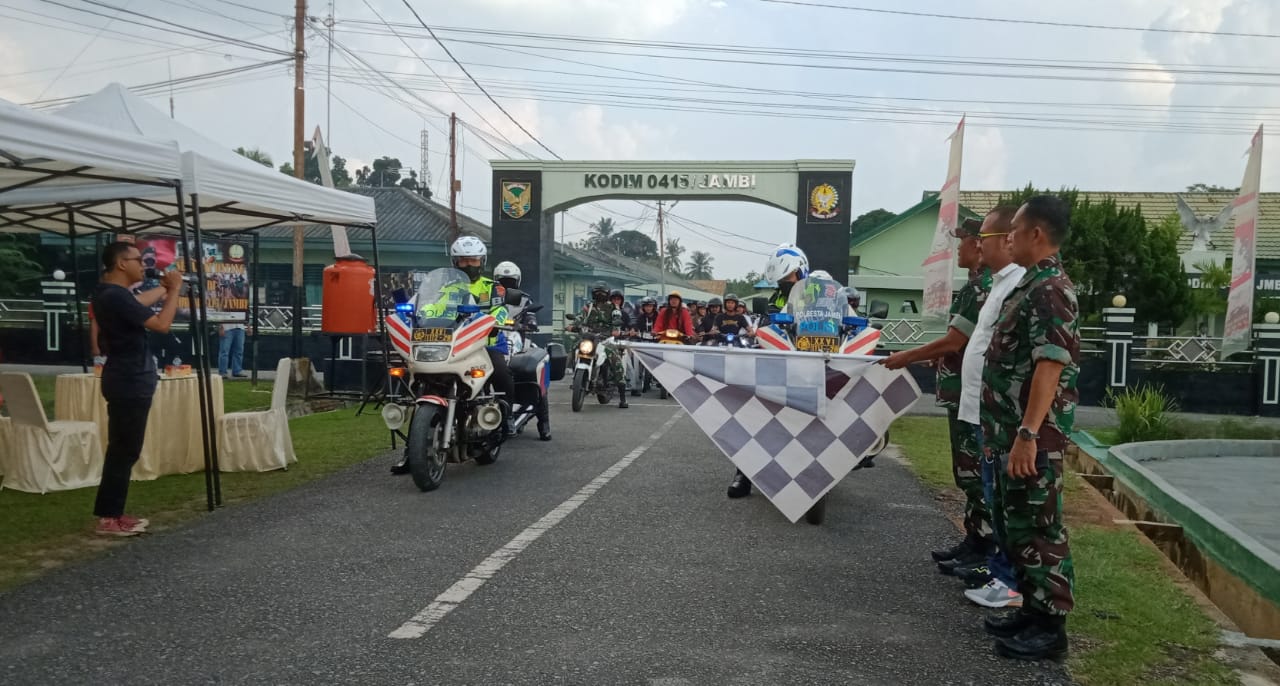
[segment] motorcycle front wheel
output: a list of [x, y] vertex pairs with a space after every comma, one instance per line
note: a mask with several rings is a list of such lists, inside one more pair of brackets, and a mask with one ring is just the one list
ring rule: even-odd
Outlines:
[[437, 405], [420, 405], [415, 410], [410, 423], [407, 445], [409, 471], [416, 486], [425, 493], [437, 489], [441, 484], [445, 475], [447, 458], [444, 450], [437, 447], [436, 436], [442, 429], [444, 417]]
[[575, 371], [572, 384], [572, 403], [571, 408], [573, 412], [580, 412], [583, 406], [586, 391], [588, 370], [580, 369]]

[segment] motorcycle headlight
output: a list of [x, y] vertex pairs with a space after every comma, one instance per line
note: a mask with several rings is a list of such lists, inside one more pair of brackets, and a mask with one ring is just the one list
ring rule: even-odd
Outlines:
[[448, 345], [419, 345], [415, 347], [415, 361], [422, 362], [440, 362], [448, 359], [452, 347]]
[[589, 355], [593, 354], [595, 345], [593, 341], [589, 340], [581, 340], [578, 347], [580, 354]]
[[385, 404], [381, 411], [381, 415], [388, 429], [392, 431], [396, 431], [404, 425], [406, 417], [406, 411], [402, 406], [392, 403]]

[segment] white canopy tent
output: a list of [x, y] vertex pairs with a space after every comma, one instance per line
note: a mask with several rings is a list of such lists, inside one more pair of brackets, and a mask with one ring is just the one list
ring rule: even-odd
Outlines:
[[[181, 182], [199, 216], [201, 230], [222, 233], [250, 230], [270, 225], [325, 224], [349, 226], [371, 226], [376, 220], [373, 199], [330, 189], [292, 178], [246, 158], [173, 119], [118, 84], [111, 84], [93, 95], [55, 112], [53, 118], [99, 126], [119, 134], [177, 143]], [[4, 199], [6, 204], [38, 208], [70, 203], [83, 216], [115, 224], [114, 229], [131, 233], [175, 230], [179, 214], [170, 194], [146, 190], [135, 185], [106, 181], [94, 187], [68, 192], [49, 186], [20, 189]], [[36, 229], [56, 230], [52, 222], [36, 223]]]
[[68, 234], [68, 208], [59, 204], [23, 202], [22, 197], [39, 192], [74, 200], [100, 199], [105, 187], [115, 186], [176, 202], [175, 189], [182, 178], [181, 159], [177, 144], [171, 141], [118, 133], [93, 125], [37, 112], [0, 100], [0, 227], [7, 231], [47, 231]]

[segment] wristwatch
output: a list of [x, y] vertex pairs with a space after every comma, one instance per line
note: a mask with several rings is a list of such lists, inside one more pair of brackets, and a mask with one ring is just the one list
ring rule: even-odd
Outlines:
[[1026, 441], [1034, 441], [1039, 438], [1039, 434], [1030, 430], [1029, 428], [1023, 426], [1018, 428], [1017, 436]]

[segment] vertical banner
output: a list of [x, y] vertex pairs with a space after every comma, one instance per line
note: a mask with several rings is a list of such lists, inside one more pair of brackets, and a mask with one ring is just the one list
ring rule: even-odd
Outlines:
[[[330, 168], [329, 154], [324, 142], [319, 125], [317, 126], [312, 137], [312, 154], [316, 156], [322, 183], [325, 188], [335, 188]], [[342, 226], [331, 226], [335, 257], [344, 257], [351, 254], [346, 228]]]
[[1263, 140], [1263, 129], [1261, 124], [1252, 140], [1240, 193], [1233, 203], [1235, 223], [1232, 271], [1222, 349], [1223, 360], [1233, 354], [1248, 350], [1250, 346], [1253, 307], [1255, 260], [1255, 240], [1259, 209], [1258, 203]]
[[946, 180], [941, 190], [938, 220], [929, 254], [923, 263], [923, 310], [921, 320], [925, 330], [946, 331], [952, 296], [952, 285], [955, 266], [955, 239], [952, 234], [958, 224], [958, 196], [960, 183], [964, 129], [965, 121], [963, 117], [950, 138], [950, 151]]

